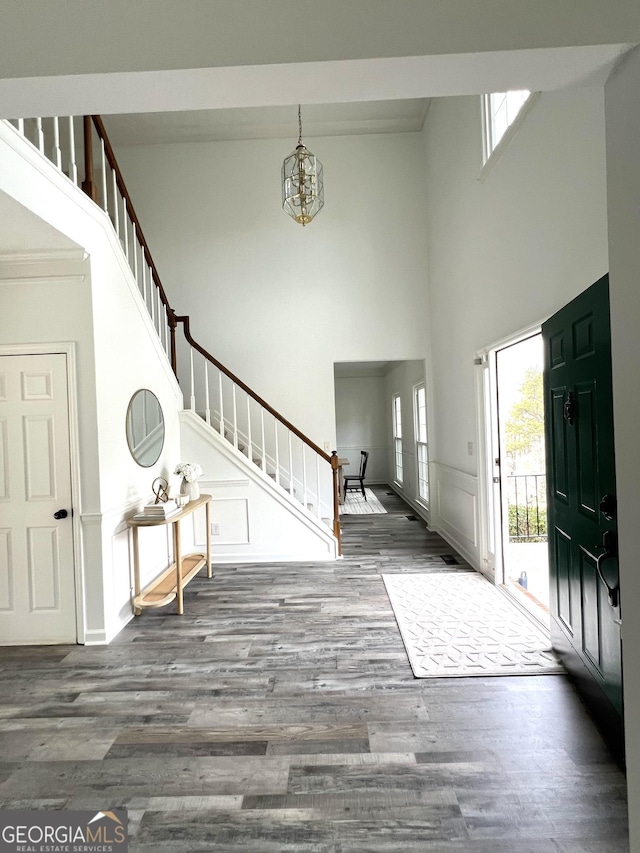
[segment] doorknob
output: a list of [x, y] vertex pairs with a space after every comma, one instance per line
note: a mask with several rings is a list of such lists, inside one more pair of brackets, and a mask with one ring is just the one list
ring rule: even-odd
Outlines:
[[610, 559], [617, 559], [618, 555], [618, 548], [617, 535], [615, 531], [610, 530], [603, 533], [602, 553], [596, 558], [596, 570], [599, 577], [607, 590], [609, 602], [612, 607], [617, 607], [619, 603], [619, 576], [614, 585], [610, 585], [604, 576], [602, 567], [605, 562]]
[[66, 509], [60, 509], [53, 514], [54, 519], [58, 520], [66, 518], [68, 515], [68, 513]]

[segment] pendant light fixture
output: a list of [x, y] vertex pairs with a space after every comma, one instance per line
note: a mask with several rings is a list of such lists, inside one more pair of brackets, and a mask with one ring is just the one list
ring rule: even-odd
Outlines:
[[282, 168], [282, 186], [283, 210], [297, 222], [304, 226], [310, 223], [324, 205], [323, 168], [321, 163], [306, 147], [302, 141], [301, 105], [298, 106], [299, 139], [295, 151], [284, 160]]

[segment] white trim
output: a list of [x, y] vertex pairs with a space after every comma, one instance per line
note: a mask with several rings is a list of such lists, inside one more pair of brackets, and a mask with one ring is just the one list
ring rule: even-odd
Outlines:
[[16, 265], [47, 264], [48, 267], [51, 263], [62, 262], [68, 262], [77, 263], [86, 261], [89, 256], [85, 250], [80, 248], [51, 249], [24, 251], [26, 252], [10, 252], [0, 253], [0, 264], [6, 263]]
[[[28, 284], [47, 284], [53, 282], [59, 282], [62, 276], [60, 275], [47, 275], [49, 276], [9, 277], [0, 277], [0, 286], [5, 285]], [[65, 282], [70, 282], [83, 283], [86, 279], [86, 275], [64, 275]]]
[[[109, 641], [107, 638], [107, 632], [103, 629], [97, 629], [95, 630], [87, 630], [85, 634], [84, 644], [88, 646], [97, 645], [107, 645]], [[127, 620], [126, 624], [131, 620]], [[113, 640], [113, 637], [109, 638]]]
[[72, 494], [72, 531], [74, 570], [76, 601], [76, 639], [79, 644], [86, 643], [85, 617], [84, 568], [82, 536], [80, 454], [78, 404], [78, 389], [76, 359], [76, 346], [74, 342], [58, 342], [54, 343], [14, 344], [0, 345], [0, 355], [44, 355], [65, 354], [66, 364], [68, 399], [68, 414], [71, 490]]

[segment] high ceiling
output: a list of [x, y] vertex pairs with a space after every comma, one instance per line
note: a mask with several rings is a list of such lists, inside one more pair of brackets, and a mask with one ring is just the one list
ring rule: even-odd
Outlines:
[[[294, 143], [298, 136], [297, 107], [293, 105], [209, 110], [181, 111], [109, 115], [103, 118], [112, 142], [115, 146], [139, 145], [153, 143], [204, 142], [211, 141], [290, 137]], [[428, 99], [417, 98], [386, 101], [302, 105], [303, 135], [305, 140], [323, 136], [375, 133], [390, 133], [420, 131], [423, 126], [429, 103]]]

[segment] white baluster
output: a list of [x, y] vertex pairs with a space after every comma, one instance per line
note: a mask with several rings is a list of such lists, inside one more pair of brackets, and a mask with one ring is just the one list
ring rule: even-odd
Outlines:
[[138, 257], [139, 243], [137, 235], [137, 228], [135, 222], [132, 223], [133, 239], [133, 270], [134, 278], [138, 283]]
[[69, 142], [69, 176], [76, 185], [78, 184], [78, 174], [75, 147], [75, 133], [73, 116], [68, 116]]
[[247, 435], [248, 441], [247, 456], [250, 461], [253, 461], [252, 439], [251, 416], [251, 410], [250, 406], [251, 398], [249, 394], [247, 394]]
[[36, 118], [37, 140], [37, 144], [39, 149], [42, 154], [44, 154], [44, 142], [43, 121], [41, 117]]
[[293, 460], [292, 441], [292, 434], [290, 430], [288, 430], [288, 445], [289, 467], [289, 493], [293, 498], [294, 492]]
[[279, 455], [278, 432], [278, 420], [274, 417], [274, 428], [275, 450], [275, 475], [276, 483], [279, 484], [280, 482], [280, 474]]
[[160, 294], [160, 290], [158, 286], [156, 289], [156, 300], [157, 306], [156, 319], [157, 321], [156, 326], [159, 337], [161, 335], [162, 313], [163, 306]]
[[208, 426], [211, 422], [210, 415], [210, 397], [209, 390], [208, 367], [208, 362], [205, 358], [205, 420]]
[[147, 267], [145, 262], [142, 271], [142, 294], [146, 306], [146, 302], [147, 280], [146, 282], [147, 274]]
[[195, 388], [194, 365], [193, 349], [194, 348], [190, 347], [190, 376], [191, 398], [191, 410], [195, 412], [196, 409], [195, 404]]
[[128, 213], [126, 205], [126, 201], [123, 196], [123, 215], [124, 237], [124, 251], [128, 262], [129, 260], [129, 224]]
[[112, 192], [114, 203], [114, 221], [113, 219], [114, 226], [118, 239], [120, 239], [120, 219], [119, 210], [117, 181], [116, 172], [112, 169], [111, 173], [112, 179]]
[[266, 459], [265, 436], [264, 409], [261, 405], [261, 436], [262, 448], [261, 467], [263, 472], [266, 472]]
[[238, 446], [238, 439], [237, 416], [236, 387], [235, 381], [233, 382], [232, 385], [233, 424], [234, 446], [237, 450]]
[[101, 162], [101, 172], [102, 194], [102, 206], [104, 211], [108, 213], [107, 181], [105, 145], [104, 139], [101, 136], [100, 140]]
[[149, 296], [150, 304], [148, 307], [154, 328], [156, 324], [155, 297], [156, 287], [152, 272], [150, 271], [150, 283]]
[[53, 153], [53, 160], [58, 169], [62, 172], [62, 152], [60, 146], [60, 141], [59, 120], [56, 115], [53, 119], [53, 133], [54, 137], [52, 155]]
[[220, 434], [223, 438], [225, 437], [224, 416], [223, 388], [222, 371], [218, 370], [219, 382], [220, 408], [220, 423], [219, 428]]
[[320, 456], [316, 453], [316, 489], [317, 499], [316, 514], [319, 520], [321, 518], [320, 483]]
[[17, 128], [20, 133], [24, 136], [25, 134], [24, 124], [24, 120], [25, 119], [21, 118], [17, 120]]
[[306, 472], [305, 449], [305, 445], [303, 441], [302, 446], [302, 458], [303, 496], [303, 505], [306, 509], [307, 505], [307, 476]]

